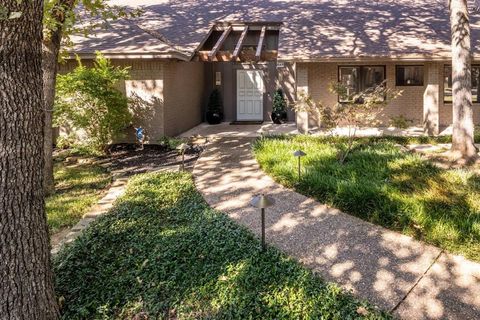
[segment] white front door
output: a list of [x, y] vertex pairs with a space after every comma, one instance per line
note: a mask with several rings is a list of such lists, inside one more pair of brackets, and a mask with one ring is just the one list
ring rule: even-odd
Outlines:
[[263, 96], [264, 86], [262, 76], [262, 71], [258, 70], [237, 70], [237, 121], [248, 120], [263, 120]]

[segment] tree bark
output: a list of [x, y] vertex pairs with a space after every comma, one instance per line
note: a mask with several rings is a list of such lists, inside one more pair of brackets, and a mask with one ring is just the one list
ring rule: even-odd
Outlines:
[[53, 157], [53, 112], [55, 96], [55, 89], [58, 66], [59, 55], [65, 19], [65, 12], [73, 10], [75, 4], [75, 0], [60, 0], [51, 10], [48, 14], [56, 21], [56, 30], [48, 30], [48, 37], [43, 41], [42, 62], [44, 89], [45, 111], [45, 119], [44, 136], [45, 134], [44, 149], [45, 166], [44, 173], [44, 189], [47, 196], [54, 192]]
[[467, 0], [450, 0], [450, 14], [452, 50], [452, 95], [453, 99], [452, 108], [453, 122], [452, 151], [460, 157], [468, 161], [474, 160], [477, 155], [477, 150], [474, 144], [474, 131], [471, 86], [471, 46], [470, 29], [468, 13]]
[[53, 134], [52, 115], [54, 106], [56, 78], [58, 69], [58, 58], [60, 49], [61, 37], [61, 27], [51, 33], [50, 38], [43, 41], [42, 60], [43, 78], [44, 98], [45, 104], [44, 147], [45, 168], [44, 169], [44, 186], [45, 194], [48, 195], [54, 192], [53, 159]]
[[0, 258], [0, 319], [57, 319], [59, 315], [54, 290], [49, 248], [48, 230], [44, 205], [43, 180], [43, 126], [44, 110], [41, 55], [43, 4], [42, 0], [19, 1], [15, 0], [3, 0], [2, 4], [9, 10], [23, 12], [20, 18], [0, 21]]

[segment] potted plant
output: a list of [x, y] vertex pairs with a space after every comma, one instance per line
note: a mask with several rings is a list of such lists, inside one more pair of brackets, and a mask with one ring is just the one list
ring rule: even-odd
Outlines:
[[209, 98], [206, 114], [206, 119], [209, 124], [220, 124], [223, 118], [222, 110], [223, 108], [220, 93], [218, 89], [214, 89], [210, 95]]
[[286, 106], [286, 101], [284, 97], [283, 90], [279, 88], [275, 92], [273, 98], [273, 108], [271, 117], [273, 122], [276, 124], [280, 124], [284, 122], [286, 122], [287, 118]]

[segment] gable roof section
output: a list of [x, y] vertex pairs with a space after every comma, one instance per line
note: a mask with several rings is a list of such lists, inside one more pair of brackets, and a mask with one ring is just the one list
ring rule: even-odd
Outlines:
[[[110, 27], [87, 38], [78, 36], [71, 38], [75, 44], [73, 51], [82, 54], [91, 54], [97, 50], [114, 55], [148, 55], [162, 57], [170, 57], [186, 60], [190, 59], [208, 34], [215, 21], [237, 21], [252, 22], [261, 21], [284, 22], [280, 31], [278, 60], [293, 60], [298, 61], [373, 58], [383, 57], [387, 58], [434, 59], [444, 59], [450, 57], [450, 30], [447, 0], [378, 0], [374, 1], [354, 0], [223, 0], [216, 1], [198, 0], [112, 0], [114, 4], [143, 8], [144, 12], [140, 17], [130, 20], [123, 19], [112, 23]], [[480, 54], [480, 25], [477, 16], [471, 15], [472, 45], [476, 54]]]

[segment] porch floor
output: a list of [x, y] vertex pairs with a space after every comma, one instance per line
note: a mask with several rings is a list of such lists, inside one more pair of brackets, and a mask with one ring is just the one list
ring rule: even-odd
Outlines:
[[[181, 134], [180, 137], [189, 137], [196, 136], [213, 138], [232, 137], [257, 137], [268, 134], [300, 134], [294, 122], [277, 125], [270, 122], [266, 122], [256, 125], [232, 125], [227, 121], [217, 125], [211, 125], [203, 123]], [[385, 135], [402, 136], [420, 136], [425, 134], [422, 127], [418, 126], [414, 126], [406, 129], [399, 129], [392, 127], [370, 127], [357, 129], [356, 136], [381, 136]], [[348, 135], [348, 128], [344, 127], [339, 127], [332, 130], [313, 128], [308, 132], [313, 135], [332, 135], [344, 136]], [[440, 135], [444, 135], [451, 134], [451, 127], [441, 130]]]

